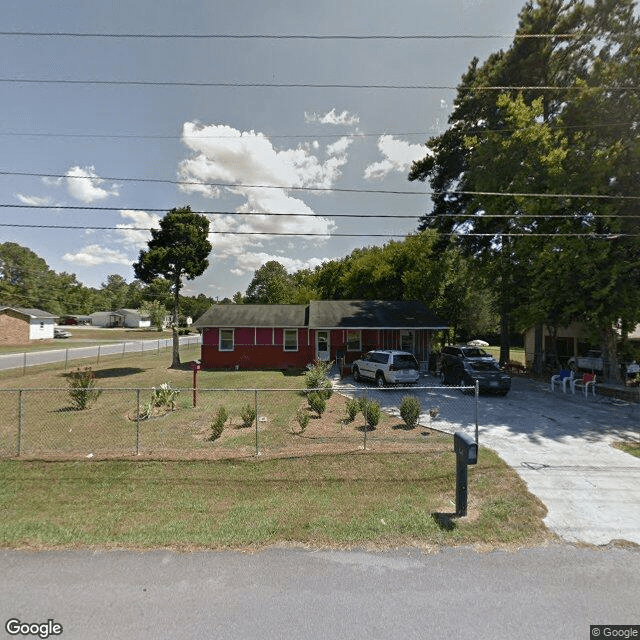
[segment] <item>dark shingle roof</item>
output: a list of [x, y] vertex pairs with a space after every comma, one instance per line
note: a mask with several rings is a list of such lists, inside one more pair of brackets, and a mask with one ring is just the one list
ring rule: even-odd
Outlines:
[[320, 328], [429, 328], [436, 329], [447, 328], [446, 324], [439, 321], [433, 315], [422, 303], [413, 301], [346, 300], [324, 301], [310, 302], [310, 326]]
[[213, 327], [303, 327], [307, 326], [307, 305], [289, 305], [219, 304], [212, 307], [193, 323], [194, 328]]
[[385, 301], [342, 300], [338, 301], [313, 301], [308, 305], [257, 305], [247, 304], [215, 305], [193, 323], [195, 328], [214, 327], [290, 327], [329, 328], [420, 328], [441, 329], [448, 328], [446, 324], [438, 321], [422, 303], [410, 301]]

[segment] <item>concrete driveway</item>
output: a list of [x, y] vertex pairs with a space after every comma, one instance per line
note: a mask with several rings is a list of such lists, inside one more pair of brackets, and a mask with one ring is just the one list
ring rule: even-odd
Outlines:
[[[490, 448], [518, 472], [532, 492], [547, 506], [546, 525], [565, 541], [604, 545], [616, 540], [623, 540], [640, 544], [640, 459], [614, 448], [611, 443], [624, 439], [640, 440], [640, 407], [602, 397], [565, 394], [560, 390], [551, 391], [549, 385], [515, 377], [510, 392], [506, 397], [480, 396], [478, 408], [479, 445]], [[448, 405], [460, 403], [460, 415], [468, 415], [469, 398], [456, 389], [448, 388], [430, 390], [414, 388], [411, 393], [423, 397], [423, 408], [432, 404], [434, 395], [440, 394]], [[368, 394], [376, 397], [384, 408], [397, 412], [399, 397], [408, 391], [377, 390], [367, 385], [349, 385], [354, 393], [362, 393], [356, 387], [366, 386]], [[447, 420], [440, 420], [428, 426], [450, 433], [462, 429], [472, 435], [475, 425]], [[433, 377], [421, 379], [420, 386], [441, 386]]]

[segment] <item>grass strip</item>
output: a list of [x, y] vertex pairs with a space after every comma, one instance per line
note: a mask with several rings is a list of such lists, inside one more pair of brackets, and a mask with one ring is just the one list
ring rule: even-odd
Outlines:
[[528, 493], [522, 480], [495, 455], [482, 449], [479, 464], [469, 470], [469, 517], [460, 519], [453, 518], [455, 494], [455, 455], [450, 451], [429, 454], [389, 454], [357, 453], [243, 461], [144, 462], [116, 461], [90, 462], [44, 462], [0, 461], [0, 507], [4, 516], [0, 524], [0, 546], [12, 548], [126, 547], [143, 548], [168, 547], [181, 549], [210, 548], [251, 548], [280, 543], [326, 546], [375, 545], [379, 546], [475, 544], [493, 546], [538, 544], [550, 536], [542, 522], [545, 512], [540, 502]]

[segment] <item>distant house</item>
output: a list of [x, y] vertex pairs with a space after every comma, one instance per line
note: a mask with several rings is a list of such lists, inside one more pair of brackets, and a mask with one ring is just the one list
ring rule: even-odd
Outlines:
[[150, 316], [142, 315], [139, 310], [133, 309], [123, 309], [125, 308], [114, 311], [104, 311], [94, 312], [90, 317], [92, 326], [115, 328], [116, 327], [139, 328], [151, 327]]
[[32, 340], [47, 339], [53, 339], [56, 316], [45, 311], [37, 309], [13, 307], [0, 307], [0, 344], [10, 345], [19, 344], [25, 344]]
[[421, 360], [425, 360], [431, 349], [434, 333], [449, 327], [435, 318], [427, 308], [419, 302], [403, 301], [313, 301], [307, 305], [215, 305], [193, 323], [193, 327], [202, 331], [201, 361], [205, 368], [275, 369], [302, 368], [317, 359], [326, 361], [341, 358], [348, 364], [371, 349], [399, 349], [412, 352]]

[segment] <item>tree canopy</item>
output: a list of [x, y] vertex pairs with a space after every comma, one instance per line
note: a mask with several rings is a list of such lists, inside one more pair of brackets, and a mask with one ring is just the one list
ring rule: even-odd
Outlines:
[[[640, 27], [633, 0], [596, 0], [592, 5], [580, 0], [529, 0], [521, 12], [517, 36], [508, 50], [492, 54], [483, 65], [475, 58], [462, 78], [447, 130], [426, 143], [432, 153], [413, 165], [408, 179], [428, 181], [433, 191], [433, 210], [422, 219], [420, 227], [454, 235], [456, 246], [481, 263], [500, 301], [502, 332], [501, 359], [508, 359], [509, 328], [545, 324], [553, 328], [568, 325], [571, 320], [581, 320], [598, 333], [615, 378], [615, 327], [618, 323], [634, 325], [640, 318], [639, 242], [633, 235], [638, 227], [636, 204], [630, 197], [637, 188], [640, 166], [638, 134]], [[534, 34], [549, 34], [547, 38], [521, 37]]]
[[160, 228], [151, 231], [152, 238], [148, 243], [148, 249], [140, 252], [139, 260], [133, 266], [136, 277], [149, 284], [159, 277], [166, 279], [171, 285], [173, 296], [173, 352], [172, 367], [180, 366], [179, 339], [177, 330], [180, 293], [183, 278], [191, 280], [203, 274], [209, 264], [208, 259], [212, 246], [208, 239], [209, 221], [204, 215], [194, 214], [188, 206], [183, 208], [170, 210], [160, 222]]

